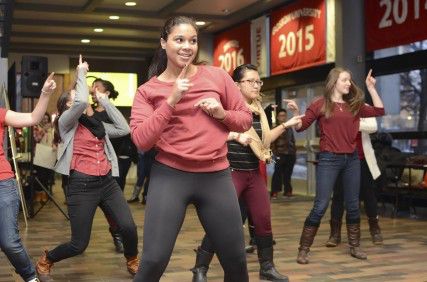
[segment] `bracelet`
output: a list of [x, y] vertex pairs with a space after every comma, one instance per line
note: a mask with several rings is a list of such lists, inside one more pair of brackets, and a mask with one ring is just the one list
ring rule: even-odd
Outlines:
[[283, 124], [282, 122], [281, 126], [282, 126], [285, 131], [287, 128], [284, 122]]

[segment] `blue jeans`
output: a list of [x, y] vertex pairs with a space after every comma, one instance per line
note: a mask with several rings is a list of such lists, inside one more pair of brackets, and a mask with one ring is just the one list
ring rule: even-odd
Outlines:
[[16, 272], [22, 277], [24, 281], [28, 281], [36, 277], [35, 269], [26, 251], [23, 246], [19, 235], [18, 224], [18, 216], [20, 203], [16, 180], [13, 178], [4, 180], [0, 180], [0, 247], [14, 267]]
[[359, 201], [360, 179], [360, 163], [357, 152], [356, 150], [354, 153], [348, 154], [337, 154], [329, 152], [323, 152], [319, 153], [318, 164], [316, 170], [316, 194], [313, 207], [309, 215], [306, 220], [305, 224], [311, 226], [319, 226], [322, 218], [327, 210], [336, 180], [338, 179], [339, 174], [341, 174], [343, 183], [343, 190], [345, 206], [347, 211], [347, 224], [355, 224], [360, 222]]

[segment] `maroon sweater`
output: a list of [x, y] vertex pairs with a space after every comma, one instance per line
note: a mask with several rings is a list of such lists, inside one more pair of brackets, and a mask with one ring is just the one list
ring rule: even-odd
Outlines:
[[355, 151], [356, 147], [356, 139], [359, 129], [360, 117], [372, 117], [384, 115], [384, 108], [380, 108], [374, 107], [364, 104], [355, 116], [350, 112], [347, 104], [339, 103], [340, 107], [335, 106], [331, 116], [327, 119], [321, 111], [324, 101], [324, 97], [317, 99], [308, 107], [302, 120], [302, 127], [296, 131], [302, 131], [309, 127], [313, 122], [317, 120], [320, 128], [320, 151], [324, 151], [336, 153], [351, 153]]
[[[249, 129], [252, 123], [252, 114], [245, 104], [240, 91], [227, 73], [220, 68], [209, 66], [197, 66], [197, 73], [188, 79], [193, 85], [174, 108], [167, 104], [166, 99], [171, 95], [174, 83], [163, 82], [154, 77], [137, 89], [132, 109], [130, 123], [132, 139], [139, 149], [147, 151], [155, 145], [158, 152], [156, 159], [161, 163], [180, 170], [192, 172], [209, 172], [221, 170], [228, 167], [226, 140], [230, 131], [243, 132]], [[227, 115], [223, 121], [216, 120], [205, 113], [199, 108], [194, 106], [200, 99], [210, 97], [220, 101]]]

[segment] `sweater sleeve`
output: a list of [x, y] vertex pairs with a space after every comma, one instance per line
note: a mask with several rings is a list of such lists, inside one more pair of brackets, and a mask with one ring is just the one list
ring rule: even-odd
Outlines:
[[252, 113], [245, 104], [242, 95], [240, 91], [231, 78], [225, 71], [221, 70], [225, 85], [225, 90], [221, 102], [226, 113], [225, 117], [222, 122], [230, 131], [239, 132], [244, 132], [248, 130], [252, 125]]
[[154, 106], [147, 97], [147, 93], [143, 89], [139, 88], [135, 96], [131, 112], [130, 125], [132, 140], [139, 150], [146, 151], [150, 150], [158, 141], [163, 131], [168, 124], [172, 116], [174, 109], [164, 100], [158, 109], [154, 109]]
[[130, 131], [129, 127], [126, 120], [120, 111], [110, 102], [108, 98], [103, 98], [99, 100], [100, 104], [104, 107], [112, 123], [103, 123], [107, 134], [108, 134], [109, 138], [115, 138], [127, 135]]
[[385, 112], [384, 108], [379, 108], [365, 104], [360, 108], [360, 112], [359, 110], [360, 117], [371, 117], [382, 116], [386, 113]]
[[319, 110], [319, 103], [315, 102], [313, 102], [307, 109], [303, 117], [302, 118], [302, 126], [298, 129], [295, 131], [299, 132], [303, 131], [309, 127], [318, 117], [320, 111]]
[[88, 98], [89, 94], [86, 79], [86, 69], [78, 69], [78, 72], [76, 86], [76, 90], [75, 88], [76, 93], [74, 98], [73, 103], [69, 109], [62, 113], [59, 119], [59, 126], [61, 134], [70, 130], [71, 130], [78, 121], [78, 120], [85, 110], [88, 105]]

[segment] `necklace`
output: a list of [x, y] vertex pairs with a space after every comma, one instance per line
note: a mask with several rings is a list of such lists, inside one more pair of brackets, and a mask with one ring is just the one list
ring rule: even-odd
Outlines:
[[338, 107], [341, 112], [343, 111], [342, 106], [337, 102], [334, 103], [338, 106]]

